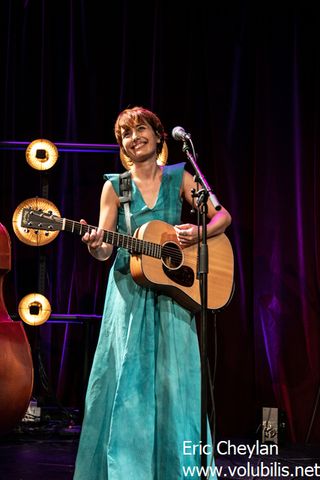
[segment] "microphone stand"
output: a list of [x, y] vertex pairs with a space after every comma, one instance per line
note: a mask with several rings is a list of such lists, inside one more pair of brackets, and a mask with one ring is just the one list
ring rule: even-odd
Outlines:
[[[197, 193], [193, 188], [192, 193], [193, 198], [197, 197], [198, 215], [198, 228], [202, 224], [202, 241], [200, 245], [200, 238], [198, 238], [198, 275], [200, 288], [201, 310], [200, 337], [201, 373], [201, 444], [203, 448], [207, 443], [207, 387], [208, 375], [207, 356], [208, 352], [207, 339], [207, 314], [208, 292], [208, 256], [207, 233], [207, 217], [208, 207], [207, 202], [209, 197], [212, 202], [216, 210], [220, 210], [221, 206], [216, 197], [211, 191], [195, 160], [196, 157], [190, 135], [187, 135], [183, 142], [183, 150], [186, 154], [195, 171], [195, 181], [203, 187]], [[207, 456], [203, 454], [201, 456], [201, 479], [207, 478], [205, 474], [207, 466]], [[192, 147], [193, 155], [186, 140], [188, 139]]]

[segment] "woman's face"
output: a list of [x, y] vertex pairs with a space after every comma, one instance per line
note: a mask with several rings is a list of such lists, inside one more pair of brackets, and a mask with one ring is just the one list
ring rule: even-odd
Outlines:
[[153, 157], [156, 162], [157, 156], [157, 144], [160, 143], [160, 139], [148, 122], [144, 121], [140, 121], [132, 126], [126, 125], [120, 127], [121, 131], [122, 145], [124, 152], [134, 163], [146, 161]]

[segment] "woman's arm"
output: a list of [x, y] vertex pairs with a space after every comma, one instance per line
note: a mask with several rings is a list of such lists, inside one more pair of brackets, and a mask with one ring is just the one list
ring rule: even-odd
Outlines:
[[[107, 259], [111, 256], [113, 250], [113, 246], [104, 242], [103, 241], [103, 230], [115, 231], [117, 223], [118, 210], [119, 204], [119, 199], [110, 181], [106, 181], [103, 187], [100, 200], [99, 226], [97, 230], [92, 230], [89, 235], [88, 231], [82, 238], [82, 241], [87, 244], [90, 254], [97, 259], [103, 261]], [[83, 219], [80, 223], [86, 223]]]
[[[208, 217], [210, 220], [207, 225], [207, 236], [210, 237], [224, 232], [231, 223], [232, 219], [230, 214], [222, 205], [220, 211], [216, 211], [212, 203], [208, 198], [207, 207], [208, 205]], [[193, 244], [198, 238], [198, 226], [188, 223], [175, 226], [176, 233], [179, 241], [183, 245]], [[184, 170], [181, 192], [182, 197], [192, 206], [192, 189], [197, 189], [197, 185], [194, 181], [192, 175], [188, 172]], [[202, 233], [202, 227], [200, 227], [200, 236]]]

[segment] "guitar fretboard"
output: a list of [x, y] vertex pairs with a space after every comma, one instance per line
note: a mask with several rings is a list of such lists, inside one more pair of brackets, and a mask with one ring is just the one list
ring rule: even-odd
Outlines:
[[[124, 248], [134, 253], [142, 254], [160, 259], [161, 255], [162, 245], [139, 239], [135, 237], [117, 232], [104, 230], [103, 239], [106, 243], [111, 244], [115, 246]], [[78, 234], [82, 236], [86, 233], [98, 228], [97, 227], [85, 224], [64, 218], [61, 218], [61, 229], [69, 232]], [[56, 217], [54, 221], [58, 221]]]

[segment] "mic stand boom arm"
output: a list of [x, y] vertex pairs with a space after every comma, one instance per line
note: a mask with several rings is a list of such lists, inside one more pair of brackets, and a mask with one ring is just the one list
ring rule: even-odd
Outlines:
[[[188, 143], [184, 141], [183, 146], [183, 150], [186, 154], [195, 171], [196, 181], [201, 184], [202, 189], [197, 192], [192, 191], [193, 197], [197, 197], [198, 215], [198, 228], [201, 222], [202, 228], [202, 242], [198, 239], [199, 246], [198, 275], [200, 288], [201, 308], [200, 339], [201, 371], [201, 438], [202, 446], [207, 445], [207, 389], [208, 375], [207, 356], [208, 352], [207, 341], [207, 311], [208, 295], [207, 291], [208, 287], [208, 256], [207, 233], [207, 215], [208, 209], [207, 202], [209, 197], [216, 210], [220, 210], [221, 206], [216, 197], [211, 191], [195, 160], [195, 156], [190, 153]], [[202, 472], [206, 471], [207, 463], [207, 455], [201, 455], [201, 460]], [[194, 151], [193, 145], [190, 137], [188, 138]], [[201, 478], [206, 478], [204, 473], [202, 473]]]
[[[221, 206], [216, 196], [211, 190], [207, 183], [198, 166], [193, 155], [190, 153], [188, 143], [187, 145], [186, 140], [183, 145], [183, 150], [186, 154], [196, 173], [195, 175], [207, 193], [215, 209], [215, 210], [219, 211], [221, 208]], [[191, 138], [190, 141], [191, 143]]]

